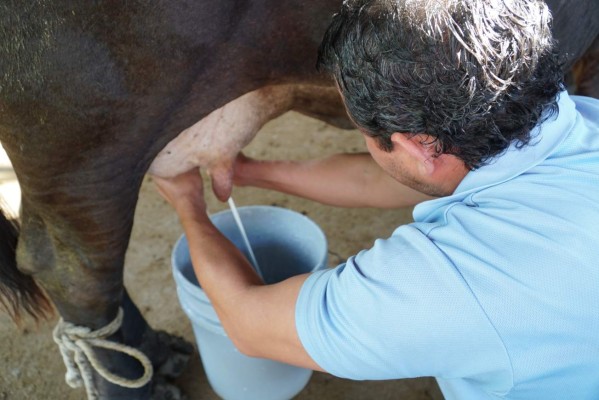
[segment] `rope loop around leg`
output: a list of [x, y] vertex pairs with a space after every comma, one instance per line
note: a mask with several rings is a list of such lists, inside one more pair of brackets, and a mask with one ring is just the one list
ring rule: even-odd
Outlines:
[[[131, 388], [140, 388], [151, 380], [153, 373], [153, 367], [148, 357], [144, 353], [132, 347], [105, 339], [119, 330], [122, 323], [123, 315], [123, 309], [119, 308], [116, 318], [106, 326], [94, 331], [86, 327], [78, 326], [60, 319], [53, 332], [53, 339], [58, 345], [67, 370], [65, 380], [69, 386], [74, 388], [85, 386], [88, 399], [94, 400], [99, 397], [93, 381], [93, 370], [109, 382], [122, 387]], [[108, 349], [126, 354], [140, 362], [144, 370], [143, 376], [136, 379], [129, 379], [121, 377], [112, 373], [100, 363], [93, 349], [94, 347]]]

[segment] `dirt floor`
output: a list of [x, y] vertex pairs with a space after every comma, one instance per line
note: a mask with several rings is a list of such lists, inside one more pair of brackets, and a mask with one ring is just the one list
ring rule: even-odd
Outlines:
[[[194, 339], [189, 321], [179, 306], [170, 267], [170, 252], [181, 231], [176, 215], [156, 192], [150, 178], [146, 178], [139, 199], [134, 228], [126, 261], [125, 282], [134, 300], [152, 326], [184, 337], [193, 343]], [[0, 314], [0, 400], [47, 399], [75, 400], [85, 398], [83, 389], [70, 389], [63, 380], [65, 370], [58, 349], [50, 337], [57, 318], [37, 325], [30, 323], [18, 330], [4, 314]], [[249, 188], [236, 188], [233, 195], [238, 206], [260, 204], [277, 205], [305, 213], [321, 226], [327, 236], [329, 247], [329, 265], [334, 266], [361, 249], [370, 247], [376, 238], [389, 235], [397, 226], [411, 221], [411, 209], [386, 211], [367, 209], [342, 209], [330, 207], [272, 192]], [[289, 113], [268, 124], [244, 152], [251, 157], [266, 159], [307, 159], [343, 151], [348, 152], [364, 151], [361, 135], [354, 131], [342, 131], [295, 113]], [[297, 400], [336, 399], [352, 400], [365, 399], [442, 400], [435, 381], [429, 378], [378, 382], [358, 382], [336, 378], [324, 373], [315, 373], [306, 387], [296, 398]], [[219, 399], [208, 384], [198, 356], [196, 354], [183, 376], [176, 382], [190, 400]], [[217, 202], [212, 195], [208, 195], [209, 209], [214, 212], [227, 208], [226, 204]]]

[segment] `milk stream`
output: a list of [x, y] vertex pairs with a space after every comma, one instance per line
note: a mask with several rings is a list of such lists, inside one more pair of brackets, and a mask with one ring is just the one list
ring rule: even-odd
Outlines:
[[256, 272], [262, 281], [264, 282], [264, 278], [258, 263], [256, 259], [249, 241], [245, 230], [236, 206], [232, 197], [229, 197], [228, 202], [229, 206], [242, 237], [242, 238], [250, 256], [250, 260]]

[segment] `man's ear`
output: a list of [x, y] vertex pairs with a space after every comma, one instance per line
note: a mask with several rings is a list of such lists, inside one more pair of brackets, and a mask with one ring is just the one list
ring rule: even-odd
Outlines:
[[422, 172], [428, 175], [433, 174], [435, 167], [435, 153], [434, 146], [431, 146], [428, 142], [430, 136], [423, 134], [415, 134], [415, 135], [396, 132], [392, 134], [391, 139], [395, 150], [395, 146], [399, 147], [405, 152], [415, 161]]

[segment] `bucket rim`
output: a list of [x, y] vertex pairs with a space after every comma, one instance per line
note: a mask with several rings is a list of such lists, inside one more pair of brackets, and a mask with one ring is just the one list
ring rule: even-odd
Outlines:
[[[319, 238], [323, 244], [325, 250], [323, 259], [325, 262], [328, 257], [328, 243], [325, 233], [319, 225], [309, 217], [297, 211], [283, 207], [268, 205], [249, 205], [237, 207], [237, 209], [240, 213], [244, 211], [253, 210], [277, 210], [277, 212], [285, 213], [293, 215], [307, 222], [315, 228], [318, 233]], [[186, 278], [180, 269], [176, 267], [176, 253], [174, 250], [178, 248], [183, 240], [187, 240], [184, 233], [179, 236], [179, 237], [175, 243], [170, 257], [171, 265], [175, 278], [179, 280], [186, 290], [200, 290], [203, 297], [208, 301], [208, 299], [203, 289], [195, 285]], [[231, 214], [231, 209], [225, 209], [209, 215], [210, 220], [214, 222], [213, 218], [218, 218], [219, 216]], [[318, 262], [311, 272], [314, 272], [319, 264]], [[326, 264], [322, 266], [326, 269]]]

